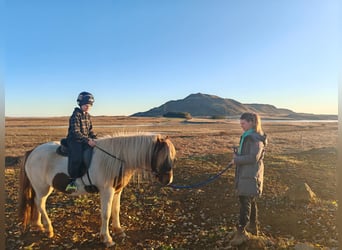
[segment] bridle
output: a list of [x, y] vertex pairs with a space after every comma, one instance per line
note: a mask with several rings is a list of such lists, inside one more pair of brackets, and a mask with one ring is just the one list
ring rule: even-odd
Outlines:
[[[151, 164], [151, 173], [157, 178], [158, 178], [164, 174], [168, 173], [171, 171], [171, 167], [167, 163], [167, 158], [164, 162], [161, 168], [161, 171], [159, 172], [156, 165], [156, 161], [155, 156], [160, 150], [157, 146], [158, 146], [157, 143], [154, 147], [152, 159]], [[121, 159], [115, 155], [96, 145], [95, 146], [95, 147], [104, 153], [111, 157], [124, 163], [125, 161]], [[144, 170], [146, 170], [145, 168]]]
[[172, 165], [169, 164], [169, 160], [168, 158], [166, 159], [165, 160], [163, 164], [158, 171], [157, 167], [157, 163], [156, 165], [157, 160], [156, 158], [159, 152], [160, 151], [164, 148], [162, 147], [160, 147], [161, 142], [159, 141], [157, 141], [154, 147], [154, 148], [151, 161], [151, 165], [152, 173], [156, 178], [160, 178], [162, 176], [171, 172], [172, 170]]

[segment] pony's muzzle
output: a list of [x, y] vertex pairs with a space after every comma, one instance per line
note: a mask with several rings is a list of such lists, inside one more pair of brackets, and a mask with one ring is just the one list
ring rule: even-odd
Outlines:
[[167, 172], [166, 172], [160, 175], [158, 175], [159, 182], [163, 185], [166, 186], [170, 184], [171, 182], [172, 184], [173, 178], [173, 172], [172, 170]]

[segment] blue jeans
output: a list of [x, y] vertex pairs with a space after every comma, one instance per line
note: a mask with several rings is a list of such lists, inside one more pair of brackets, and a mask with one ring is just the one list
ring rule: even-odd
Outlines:
[[83, 154], [86, 149], [90, 146], [84, 143], [69, 139], [68, 142], [68, 149], [69, 153], [68, 160], [68, 171], [71, 178], [71, 179], [75, 179], [83, 175], [83, 168], [85, 167], [83, 161]]

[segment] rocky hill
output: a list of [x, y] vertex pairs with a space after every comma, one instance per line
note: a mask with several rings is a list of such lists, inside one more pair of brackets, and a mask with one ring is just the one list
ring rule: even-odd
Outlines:
[[199, 93], [195, 94], [191, 94], [185, 98], [180, 100], [175, 100], [169, 101], [162, 105], [151, 109], [145, 112], [139, 112], [132, 115], [132, 116], [143, 117], [159, 117], [169, 112], [185, 112], [189, 113], [194, 117], [233, 116], [237, 116], [244, 112], [256, 112], [265, 117], [276, 117], [280, 119], [337, 119], [337, 115], [320, 115], [296, 113], [292, 110], [279, 108], [269, 104], [244, 104], [232, 99], [223, 98], [213, 95]]

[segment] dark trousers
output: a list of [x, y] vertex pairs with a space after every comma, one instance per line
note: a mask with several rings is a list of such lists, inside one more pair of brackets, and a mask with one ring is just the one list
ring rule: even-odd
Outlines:
[[69, 139], [67, 142], [68, 144], [68, 171], [71, 178], [71, 179], [75, 179], [81, 176], [83, 172], [82, 169], [84, 167], [83, 158], [83, 152], [89, 147], [87, 144], [72, 140]]
[[248, 196], [239, 196], [240, 206], [240, 207], [239, 228], [244, 229], [249, 222], [252, 224], [257, 224], [258, 218], [258, 212], [256, 200], [256, 197]]

